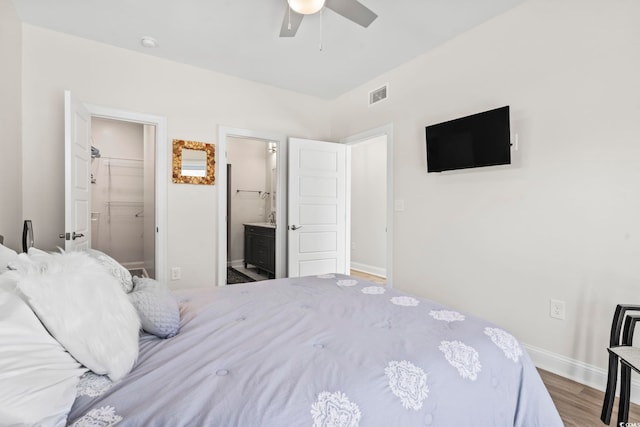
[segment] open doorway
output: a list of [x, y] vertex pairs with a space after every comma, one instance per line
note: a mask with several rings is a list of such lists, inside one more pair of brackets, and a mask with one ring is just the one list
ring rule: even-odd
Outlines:
[[[255, 271], [261, 275], [254, 278], [249, 276], [252, 280], [286, 277], [286, 226], [287, 222], [286, 201], [286, 183], [287, 157], [281, 153], [287, 153], [287, 139], [285, 135], [252, 130], [226, 127], [220, 126], [217, 151], [220, 167], [216, 169], [216, 183], [225, 190], [217, 192], [218, 214], [218, 261], [217, 282], [219, 287], [228, 284], [228, 275], [229, 267], [246, 267]], [[267, 257], [266, 251], [275, 251], [274, 269], [259, 258], [245, 259], [245, 237], [249, 240], [249, 253], [256, 249], [258, 257]], [[245, 278], [234, 283], [244, 283]], [[275, 243], [270, 243], [267, 239], [273, 239]]]
[[381, 284], [386, 284], [387, 244], [386, 240], [387, 224], [386, 202], [387, 198], [387, 135], [381, 135], [355, 143], [350, 146], [351, 153], [350, 157], [351, 183], [350, 216], [351, 221], [350, 234], [350, 274]]
[[156, 278], [155, 251], [155, 139], [156, 129], [155, 125], [98, 117], [91, 117], [91, 247], [108, 254], [124, 266], [135, 276]]
[[[76, 104], [80, 104], [86, 108], [90, 121], [100, 118], [143, 125], [146, 132], [144, 139], [154, 147], [153, 155], [151, 149], [146, 150], [145, 164], [154, 165], [153, 174], [145, 174], [145, 180], [153, 179], [155, 189], [145, 192], [143, 203], [147, 209], [145, 213], [151, 211], [154, 215], [144, 216], [145, 229], [142, 231], [147, 235], [153, 235], [154, 250], [144, 249], [144, 256], [150, 258], [144, 260], [146, 266], [153, 264], [151, 271], [147, 270], [148, 275], [160, 281], [166, 281], [168, 276], [167, 259], [167, 230], [168, 226], [167, 211], [167, 189], [169, 177], [168, 168], [163, 165], [168, 165], [167, 128], [166, 118], [149, 114], [135, 112], [102, 106], [80, 103], [76, 99]], [[87, 212], [87, 222], [91, 222], [90, 217], [90, 212]], [[65, 209], [65, 217], [69, 214]], [[91, 234], [91, 226], [89, 226], [89, 234]], [[146, 172], [152, 172], [149, 167]], [[153, 198], [153, 202], [150, 202], [149, 198]], [[148, 238], [145, 242], [151, 242]], [[89, 188], [93, 185], [88, 183]], [[153, 218], [155, 222], [149, 221]]]
[[381, 284], [392, 286], [393, 230], [393, 124], [356, 134], [342, 140], [348, 147], [347, 156], [347, 173], [349, 178], [347, 228], [349, 246], [348, 255], [348, 263], [350, 274]]
[[229, 137], [227, 141], [227, 204], [228, 216], [227, 239], [228, 244], [227, 263], [227, 284], [244, 283], [275, 278], [276, 266], [277, 167], [277, 144], [271, 141], [253, 138]]

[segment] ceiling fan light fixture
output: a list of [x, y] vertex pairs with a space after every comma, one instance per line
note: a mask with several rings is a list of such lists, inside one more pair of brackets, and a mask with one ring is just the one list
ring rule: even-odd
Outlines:
[[288, 3], [291, 9], [296, 12], [305, 15], [314, 14], [320, 11], [323, 7], [325, 3], [325, 0], [288, 0]]

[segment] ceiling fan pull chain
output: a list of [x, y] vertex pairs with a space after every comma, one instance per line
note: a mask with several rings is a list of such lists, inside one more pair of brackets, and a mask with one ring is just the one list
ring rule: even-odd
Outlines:
[[323, 9], [320, 12], [320, 36], [319, 51], [323, 51]]

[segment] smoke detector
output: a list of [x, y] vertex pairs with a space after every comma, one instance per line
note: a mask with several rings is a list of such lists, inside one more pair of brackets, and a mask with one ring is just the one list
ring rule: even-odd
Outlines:
[[158, 43], [156, 39], [152, 37], [148, 36], [145, 36], [141, 38], [141, 44], [143, 47], [150, 48], [154, 48], [158, 46]]

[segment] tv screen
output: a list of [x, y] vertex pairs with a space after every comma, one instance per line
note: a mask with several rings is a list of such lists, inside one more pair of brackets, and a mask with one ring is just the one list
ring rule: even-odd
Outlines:
[[510, 148], [510, 131], [509, 106], [503, 107], [429, 126], [426, 127], [426, 144], [428, 172], [439, 172], [451, 170], [509, 164], [511, 163]]

